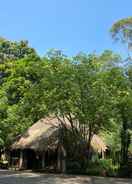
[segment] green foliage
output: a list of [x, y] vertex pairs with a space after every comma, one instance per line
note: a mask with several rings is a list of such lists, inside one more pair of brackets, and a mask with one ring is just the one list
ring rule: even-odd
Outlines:
[[112, 38], [116, 41], [118, 41], [125, 45], [127, 49], [128, 59], [127, 57], [126, 61], [132, 61], [131, 55], [132, 47], [132, 17], [129, 17], [119, 20], [113, 24], [111, 30], [110, 30]]
[[131, 177], [131, 167], [129, 167], [127, 163], [122, 165], [121, 166], [119, 170], [118, 175], [121, 177]]
[[132, 17], [127, 17], [129, 18], [126, 18], [119, 20], [113, 24], [113, 25], [110, 31], [111, 31], [112, 35], [113, 38], [122, 42], [128, 42], [128, 44], [131, 44], [132, 30]]
[[[39, 59], [34, 49], [30, 48], [27, 41], [14, 42], [1, 38], [0, 41], [0, 86], [1, 84], [0, 93], [0, 140], [1, 138], [0, 145], [2, 146], [10, 144], [10, 140], [16, 135], [22, 131], [26, 128], [25, 123], [27, 124], [27, 122], [23, 123], [24, 118], [20, 118], [22, 117], [22, 111], [21, 114], [19, 112], [20, 102], [27, 90], [31, 87], [32, 83], [31, 79], [26, 78], [26, 73], [25, 71], [28, 67], [30, 61], [34, 62]], [[27, 72], [31, 75], [31, 71]], [[22, 119], [22, 122], [19, 121]], [[23, 60], [21, 59], [24, 58]], [[27, 118], [26, 121], [28, 120]]]
[[[28, 47], [27, 42], [12, 42], [2, 39], [1, 38], [0, 43], [1, 64], [0, 62], [0, 81], [1, 85], [0, 92], [0, 147], [10, 145], [14, 138], [39, 119], [52, 114], [58, 117], [61, 117], [63, 122], [67, 119], [71, 125], [71, 134], [67, 136], [68, 139], [64, 141], [66, 148], [66, 143], [72, 146], [67, 148], [70, 153], [74, 153], [75, 158], [70, 157], [74, 163], [76, 172], [82, 168], [83, 172], [85, 169], [86, 156], [80, 157], [83, 154], [76, 154], [83, 152], [87, 145], [88, 152], [90, 153], [90, 143], [93, 134], [102, 134], [113, 155], [117, 152], [121, 152], [121, 161], [124, 162], [127, 160], [128, 150], [130, 150], [130, 142], [132, 127], [132, 70], [130, 66], [127, 70], [117, 65], [121, 57], [111, 51], [106, 50], [100, 55], [92, 54], [88, 55], [82, 53], [72, 58], [65, 57], [62, 52], [57, 50], [52, 50], [43, 58], [38, 57], [33, 49]], [[97, 173], [101, 171], [113, 172], [108, 166], [112, 167], [108, 161], [99, 161], [98, 165], [100, 169]], [[85, 141], [85, 146], [81, 145], [81, 140]], [[79, 160], [83, 160], [82, 163], [75, 163]], [[97, 172], [89, 170], [88, 172]], [[68, 143], [72, 141], [72, 145]], [[88, 153], [87, 158], [90, 158]]]
[[82, 170], [81, 165], [78, 161], [67, 161], [67, 170], [68, 174], [84, 174], [84, 170]]
[[86, 174], [92, 175], [107, 176], [115, 176], [117, 175], [118, 167], [117, 167], [112, 164], [112, 160], [110, 159], [104, 160], [106, 159], [102, 159], [100, 160], [95, 161], [97, 162], [93, 162], [89, 163], [89, 167], [88, 165], [86, 172], [88, 173]]
[[110, 177], [117, 176], [118, 174], [118, 166], [116, 166], [112, 164], [112, 160], [110, 159], [104, 160], [106, 159], [100, 159], [99, 161], [99, 159], [94, 162], [93, 161], [87, 162], [86, 160], [85, 165], [86, 166], [82, 167], [80, 161], [71, 161], [69, 162], [68, 160], [67, 167], [68, 173], [73, 174], [86, 174], [94, 176], [112, 176]]
[[19, 42], [13, 41], [9, 41], [3, 38], [0, 38], [0, 64], [2, 61], [2, 63], [7, 60], [14, 60], [23, 58], [32, 54], [36, 54], [35, 50], [34, 49], [29, 47], [28, 45], [28, 41], [23, 41], [23, 40]]

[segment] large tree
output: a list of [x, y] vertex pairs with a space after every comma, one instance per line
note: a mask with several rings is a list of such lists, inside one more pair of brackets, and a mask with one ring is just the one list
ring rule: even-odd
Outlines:
[[9, 64], [8, 61], [12, 61], [12, 62], [17, 60], [20, 59], [31, 56], [36, 55], [37, 55], [35, 49], [31, 48], [28, 44], [28, 41], [26, 41], [22, 40], [18, 42], [14, 41], [7, 40], [3, 38], [0, 38], [0, 85], [3, 81], [5, 76], [6, 77], [9, 74], [6, 69], [8, 69], [9, 65], [12, 65], [10, 64], [12, 63]]
[[132, 95], [132, 91], [130, 82], [128, 78], [127, 73], [124, 72], [123, 68], [117, 67], [116, 68], [112, 68], [111, 70], [107, 72], [105, 77], [104, 80], [107, 84], [108, 88], [110, 92], [112, 107], [113, 105], [114, 113], [115, 117], [113, 116], [114, 119], [117, 124], [120, 131], [121, 149], [121, 157], [120, 161], [121, 165], [126, 164], [127, 164], [128, 158], [128, 152], [130, 144], [130, 130], [132, 123], [132, 98], [131, 100]]
[[[116, 94], [115, 98], [118, 105], [117, 104], [117, 108], [121, 118], [121, 134], [120, 132], [121, 138], [121, 162], [123, 165], [127, 163], [128, 151], [128, 149], [130, 145], [131, 138], [130, 131], [132, 124], [132, 115], [131, 117], [132, 111], [132, 103], [131, 99], [132, 95], [131, 78], [131, 70], [129, 65], [128, 64], [129, 72], [127, 72], [125, 68], [122, 68], [122, 72], [116, 71], [116, 77], [118, 77], [114, 79], [116, 82]], [[110, 31], [111, 31], [112, 38], [116, 41], [119, 41], [124, 44], [124, 45], [127, 49], [128, 56], [126, 60], [125, 58], [125, 62], [127, 61], [131, 61], [132, 59], [131, 55], [132, 47], [132, 17], [128, 17], [120, 20], [114, 23]]]
[[[51, 75], [48, 82], [49, 86], [49, 99], [47, 100], [49, 109], [49, 112], [54, 113], [58, 118], [63, 116], [65, 124], [65, 118], [70, 122], [72, 129], [73, 135], [77, 136], [81, 134], [80, 138], [84, 139], [87, 143], [88, 152], [87, 155], [89, 158], [91, 140], [94, 133], [98, 133], [102, 128], [108, 128], [110, 123], [109, 118], [110, 118], [111, 108], [109, 91], [107, 90], [107, 86], [103, 79], [104, 75], [103, 74], [103, 70], [108, 70], [118, 59], [117, 55], [115, 55], [110, 51], [106, 51], [100, 56], [94, 54], [90, 55], [80, 54], [72, 59], [73, 60], [66, 58], [62, 57], [62, 58], [58, 57], [52, 58], [52, 62], [50, 63]], [[77, 122], [80, 128], [76, 129]], [[74, 142], [78, 139], [74, 138]]]
[[31, 63], [35, 63], [36, 61], [40, 61], [34, 49], [28, 46], [28, 42], [26, 41], [20, 41], [20, 42], [5, 40], [7, 39], [0, 38], [0, 86], [1, 84], [0, 91], [0, 141], [1, 139], [0, 145], [2, 145], [6, 143], [9, 137], [11, 137], [15, 132], [17, 133], [16, 129], [21, 125], [18, 121], [18, 115], [17, 117], [18, 112], [17, 110], [19, 106], [18, 104], [24, 95], [25, 91], [28, 90], [29, 86], [33, 83], [34, 79], [33, 72], [27, 69], [31, 68]]
[[36, 54], [36, 52], [33, 48], [29, 47], [28, 42], [29, 41], [26, 41], [22, 40], [18, 42], [14, 41], [12, 41], [2, 38], [0, 38], [0, 62], [3, 62], [7, 60], [14, 60], [23, 58], [32, 54]]
[[124, 44], [126, 50], [127, 50], [128, 57], [127, 60], [131, 60], [132, 58], [131, 59], [132, 43], [132, 17], [127, 17], [129, 18], [126, 18], [116, 21], [112, 26], [110, 31], [113, 39], [116, 41], [118, 41], [122, 43], [123, 43], [123, 46]]

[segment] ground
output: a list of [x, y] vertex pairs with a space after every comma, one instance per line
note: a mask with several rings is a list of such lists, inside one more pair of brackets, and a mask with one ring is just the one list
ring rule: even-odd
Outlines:
[[17, 172], [2, 170], [0, 170], [0, 184], [132, 184], [132, 179], [128, 179], [110, 178], [97, 177], [79, 176], [61, 175], [47, 174], [43, 174], [27, 172]]

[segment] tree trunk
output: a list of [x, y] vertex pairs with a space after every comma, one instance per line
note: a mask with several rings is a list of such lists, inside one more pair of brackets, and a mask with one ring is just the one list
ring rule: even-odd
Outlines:
[[91, 145], [92, 133], [92, 129], [90, 124], [89, 129], [88, 141], [87, 150], [88, 148], [87, 157], [89, 161], [90, 159], [90, 151]]
[[126, 165], [128, 161], [128, 150], [130, 143], [130, 136], [128, 130], [127, 124], [127, 120], [123, 117], [123, 121], [121, 133], [121, 165]]

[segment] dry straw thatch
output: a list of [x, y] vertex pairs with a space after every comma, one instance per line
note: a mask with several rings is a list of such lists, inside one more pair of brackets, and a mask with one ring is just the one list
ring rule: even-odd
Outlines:
[[[43, 151], [47, 149], [48, 147], [53, 149], [57, 147], [59, 140], [58, 141], [59, 130], [59, 126], [61, 123], [57, 118], [53, 117], [49, 117], [41, 119], [32, 126], [16, 141], [14, 143], [11, 147], [13, 149], [32, 149], [36, 151]], [[105, 144], [101, 138], [97, 135], [94, 134], [91, 141], [91, 146], [96, 152], [101, 153], [102, 151], [105, 152], [107, 148]], [[69, 123], [70, 122], [66, 121], [66, 124], [69, 125]]]

